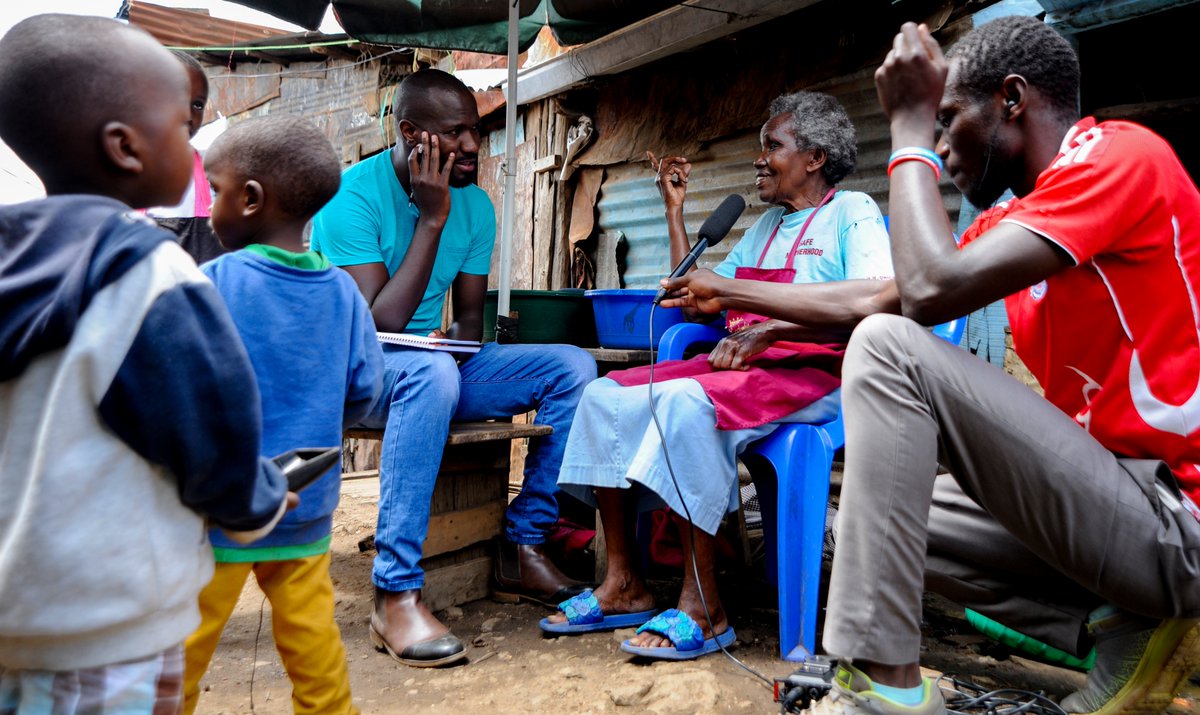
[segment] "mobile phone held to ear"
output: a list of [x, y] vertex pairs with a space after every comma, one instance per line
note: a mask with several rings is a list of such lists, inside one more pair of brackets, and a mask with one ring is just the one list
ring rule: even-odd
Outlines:
[[335, 465], [340, 457], [340, 447], [323, 447], [321, 448], [303, 448], [291, 450], [276, 456], [271, 459], [281, 470], [287, 479], [289, 491], [298, 492], [308, 486]]

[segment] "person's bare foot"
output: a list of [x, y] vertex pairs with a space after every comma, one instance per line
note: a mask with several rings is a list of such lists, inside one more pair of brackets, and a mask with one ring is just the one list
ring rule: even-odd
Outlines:
[[[681, 595], [680, 601], [676, 608], [686, 613], [701, 627], [704, 639], [707, 640], [727, 630], [729, 626], [727, 618], [720, 603], [714, 603], [712, 597], [708, 598], [713, 620], [712, 627], [710, 627], [703, 606], [698, 598], [692, 599]], [[646, 631], [633, 637], [627, 641], [630, 646], [644, 648], [672, 647], [672, 643], [665, 635], [654, 632]]]
[[372, 641], [376, 648], [385, 651], [394, 659], [407, 665], [424, 667], [448, 664], [466, 657], [465, 646], [432, 614], [421, 600], [420, 590], [392, 592], [376, 587], [374, 607], [370, 621], [370, 633]]
[[[653, 596], [641, 581], [631, 578], [608, 577], [592, 592], [600, 605], [601, 612], [607, 615], [634, 613], [650, 610], [656, 608]], [[546, 619], [551, 623], [562, 623], [567, 621], [567, 617], [560, 609]]]

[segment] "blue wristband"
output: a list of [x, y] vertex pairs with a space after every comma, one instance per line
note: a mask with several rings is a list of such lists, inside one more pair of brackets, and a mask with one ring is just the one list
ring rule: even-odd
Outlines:
[[935, 152], [927, 148], [914, 146], [903, 147], [894, 151], [889, 158], [888, 165], [891, 166], [896, 159], [905, 156], [918, 156], [927, 159], [932, 162], [937, 166], [939, 175], [944, 169], [944, 163], [939, 155]]

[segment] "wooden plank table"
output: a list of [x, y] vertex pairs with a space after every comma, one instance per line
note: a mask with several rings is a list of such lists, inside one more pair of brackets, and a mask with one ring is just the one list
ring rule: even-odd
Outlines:
[[617, 349], [596, 347], [598, 348], [584, 348], [584, 350], [593, 356], [597, 363], [607, 363], [622, 364], [628, 367], [650, 364], [652, 352], [647, 349]]

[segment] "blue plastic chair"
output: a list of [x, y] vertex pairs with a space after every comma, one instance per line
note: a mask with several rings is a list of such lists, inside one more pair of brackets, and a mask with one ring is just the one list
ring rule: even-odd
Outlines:
[[[780, 654], [785, 660], [802, 662], [814, 652], [826, 510], [829, 494], [831, 468], [835, 452], [846, 443], [840, 408], [836, 417], [822, 424], [787, 424], [748, 446], [742, 456], [755, 483], [762, 514], [767, 578], [778, 587]], [[700, 343], [715, 343], [728, 334], [724, 330], [710, 325], [683, 323], [669, 328], [659, 342], [658, 361], [681, 359], [690, 346]], [[959, 343], [966, 322], [965, 317], [934, 327], [933, 333], [953, 344]], [[758, 468], [763, 461], [772, 469]]]

